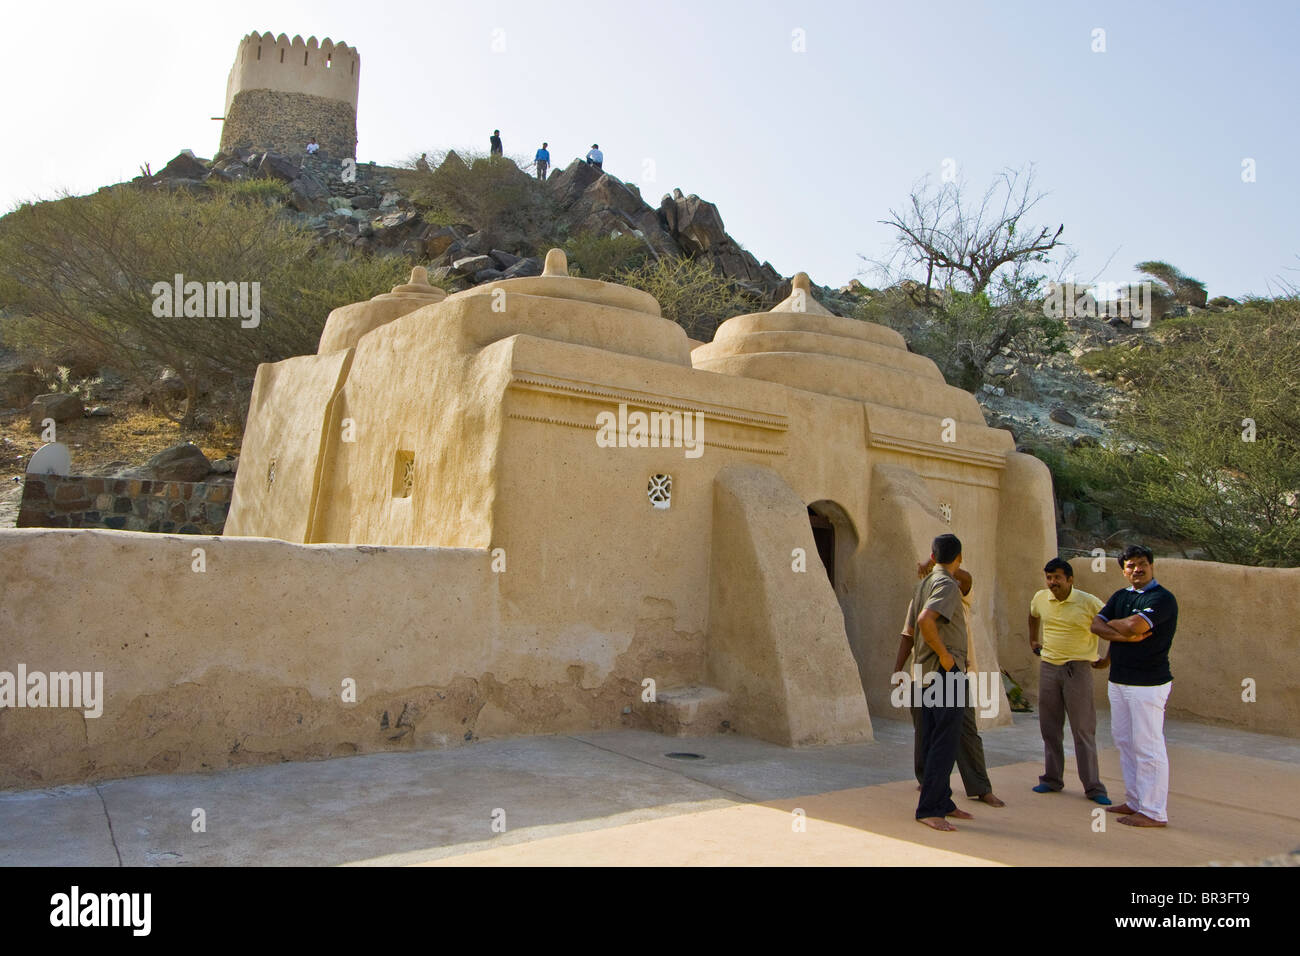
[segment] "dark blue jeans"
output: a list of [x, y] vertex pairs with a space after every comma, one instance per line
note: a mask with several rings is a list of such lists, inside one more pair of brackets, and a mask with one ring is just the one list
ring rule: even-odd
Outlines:
[[965, 709], [964, 686], [958, 687], [958, 680], [964, 680], [964, 673], [955, 664], [951, 671], [937, 670], [935, 680], [938, 689], [927, 688], [923, 698], [922, 723], [925, 752], [921, 793], [916, 813], [916, 818], [943, 817], [957, 808], [952, 799], [950, 779], [957, 755]]

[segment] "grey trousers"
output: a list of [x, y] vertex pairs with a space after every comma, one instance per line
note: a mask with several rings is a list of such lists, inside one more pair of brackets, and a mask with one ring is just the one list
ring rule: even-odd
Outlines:
[[[973, 709], [966, 706], [963, 717], [956, 761], [956, 765], [961, 776], [967, 797], [979, 797], [992, 792], [992, 786], [987, 774], [982, 739], [979, 734]], [[922, 708], [914, 706], [911, 710], [914, 727], [914, 769], [918, 784], [924, 780], [925, 743], [921, 719]]]
[[1058, 791], [1064, 788], [1064, 752], [1063, 743], [1064, 721], [1068, 717], [1073, 737], [1078, 775], [1088, 797], [1108, 795], [1099, 775], [1096, 742], [1096, 714], [1093, 692], [1093, 669], [1088, 661], [1072, 661], [1060, 666], [1040, 660], [1039, 698], [1038, 702], [1040, 730], [1044, 742], [1045, 760], [1045, 773], [1040, 776], [1040, 783]]

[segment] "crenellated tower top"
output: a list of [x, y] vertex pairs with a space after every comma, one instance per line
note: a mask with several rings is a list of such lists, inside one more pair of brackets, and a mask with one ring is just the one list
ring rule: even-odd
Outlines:
[[225, 107], [228, 116], [236, 94], [244, 91], [261, 90], [308, 94], [346, 103], [355, 113], [359, 89], [360, 59], [357, 50], [342, 42], [335, 43], [328, 38], [319, 43], [314, 36], [305, 40], [299, 35], [290, 39], [283, 33], [276, 37], [269, 33], [260, 34], [255, 32], [243, 37], [228, 79]]

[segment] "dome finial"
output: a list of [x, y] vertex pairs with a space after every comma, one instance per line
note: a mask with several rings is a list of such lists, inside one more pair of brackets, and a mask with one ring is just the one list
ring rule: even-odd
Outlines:
[[567, 257], [563, 250], [556, 248], [552, 248], [546, 254], [543, 272], [543, 276], [568, 276], [567, 263]]

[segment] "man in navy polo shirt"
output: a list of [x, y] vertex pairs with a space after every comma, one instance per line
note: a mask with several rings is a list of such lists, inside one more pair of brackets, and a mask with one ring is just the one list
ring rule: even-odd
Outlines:
[[1120, 815], [1120, 823], [1143, 827], [1166, 827], [1169, 767], [1163, 729], [1165, 707], [1173, 684], [1168, 655], [1176, 628], [1178, 611], [1175, 597], [1154, 579], [1154, 554], [1143, 546], [1131, 545], [1119, 556], [1122, 572], [1131, 585], [1114, 593], [1092, 622], [1091, 631], [1107, 641], [1111, 672], [1108, 686], [1112, 736], [1119, 752], [1126, 791], [1126, 802], [1108, 810]]

